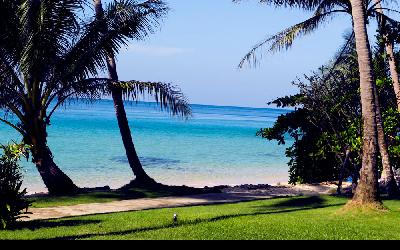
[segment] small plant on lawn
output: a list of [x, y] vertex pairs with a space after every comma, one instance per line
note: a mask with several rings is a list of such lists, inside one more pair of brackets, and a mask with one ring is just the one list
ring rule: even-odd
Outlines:
[[18, 220], [24, 217], [23, 215], [27, 214], [28, 207], [32, 204], [23, 197], [27, 194], [26, 189], [21, 190], [23, 177], [21, 171], [21, 169], [18, 163], [21, 157], [26, 154], [27, 151], [25, 145], [13, 144], [5, 146], [1, 145], [0, 148], [4, 153], [0, 156], [0, 230], [13, 228]]

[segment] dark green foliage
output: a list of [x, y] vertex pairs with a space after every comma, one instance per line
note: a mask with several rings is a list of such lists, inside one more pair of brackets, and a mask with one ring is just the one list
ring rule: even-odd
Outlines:
[[299, 94], [297, 95], [291, 96], [287, 96], [280, 98], [279, 98], [272, 102], [268, 103], [268, 105], [274, 104], [275, 105], [280, 108], [289, 107], [295, 107], [302, 104], [304, 97], [303, 95]]
[[[387, 143], [388, 141], [388, 148], [390, 155], [392, 167], [396, 169], [400, 169], [400, 114], [397, 108], [396, 98], [395, 94], [393, 90], [393, 85], [392, 81], [389, 76], [390, 75], [388, 65], [386, 62], [388, 54], [386, 54], [384, 41], [379, 34], [377, 37], [377, 44], [375, 47], [374, 68], [376, 78], [376, 82], [378, 89], [380, 97], [381, 104], [383, 108], [382, 116], [383, 116], [384, 127]], [[395, 52], [396, 61], [400, 61], [399, 53]]]
[[[272, 128], [263, 129], [257, 134], [268, 140], [275, 140], [284, 145], [289, 137], [294, 143], [287, 148], [286, 154], [290, 159], [289, 163], [290, 171], [290, 183], [311, 183], [327, 181], [334, 181], [351, 177], [356, 180], [358, 176], [362, 144], [361, 105], [359, 97], [359, 75], [353, 39], [350, 34], [345, 45], [331, 65], [321, 68], [311, 76], [306, 76], [302, 79], [298, 79], [294, 84], [299, 88], [299, 94], [289, 97], [280, 98], [271, 103], [281, 107], [295, 107], [294, 111], [280, 117]], [[400, 115], [396, 108], [396, 101], [387, 66], [385, 62], [384, 45], [378, 37], [373, 60], [377, 81], [377, 85], [382, 107], [384, 126], [392, 162], [395, 168], [400, 168]]]
[[[279, 117], [275, 125], [271, 128], [264, 129], [258, 132], [258, 135], [269, 140], [277, 140], [281, 144], [286, 144], [288, 137], [292, 138], [293, 144], [288, 147], [286, 151], [286, 156], [291, 159], [288, 164], [290, 168], [290, 184], [301, 183], [307, 183], [320, 182], [330, 180], [335, 180], [338, 176], [338, 167], [337, 160], [334, 153], [330, 151], [327, 152], [322, 150], [326, 145], [323, 139], [328, 140], [328, 137], [323, 137], [323, 134], [319, 128], [312, 123], [313, 112], [305, 108], [297, 108], [295, 111]], [[304, 104], [307, 98], [302, 98]], [[292, 97], [298, 100], [298, 96]]]
[[388, 149], [391, 157], [392, 167], [395, 169], [400, 169], [400, 113], [395, 108], [391, 108], [389, 109], [383, 113], [385, 133], [387, 136], [388, 143], [389, 147]]
[[23, 147], [19, 145], [11, 145], [9, 146], [1, 146], [1, 148], [4, 152], [4, 155], [0, 157], [0, 229], [6, 229], [13, 228], [18, 219], [22, 218], [23, 215], [27, 213], [27, 210], [31, 203], [24, 198], [27, 189], [21, 190], [22, 182], [23, 177], [18, 163]]

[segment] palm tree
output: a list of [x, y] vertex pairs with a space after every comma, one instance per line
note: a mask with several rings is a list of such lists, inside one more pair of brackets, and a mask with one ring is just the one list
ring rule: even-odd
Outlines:
[[376, 103], [376, 91], [372, 66], [372, 60], [370, 44], [369, 44], [366, 20], [366, 9], [363, 0], [351, 0], [353, 22], [360, 74], [360, 83], [362, 110], [364, 127], [363, 142], [363, 150], [362, 167], [360, 175], [360, 181], [353, 199], [352, 204], [366, 206], [380, 204], [378, 181], [377, 155], [378, 131], [376, 115], [377, 108]]
[[[378, 144], [381, 152], [383, 162], [385, 169], [392, 169], [391, 167], [384, 135], [380, 108], [371, 63], [371, 54], [366, 27], [366, 17], [376, 13], [375, 7], [367, 9], [363, 1], [333, 0], [317, 0], [313, 1], [301, 0], [258, 0], [262, 3], [273, 4], [277, 6], [294, 7], [314, 11], [314, 15], [309, 19], [291, 27], [263, 41], [255, 46], [242, 60], [239, 67], [243, 67], [245, 63], [249, 62], [256, 65], [258, 61], [256, 53], [264, 48], [265, 44], [271, 44], [269, 51], [272, 52], [277, 51], [291, 47], [295, 39], [301, 36], [306, 35], [316, 30], [320, 25], [336, 15], [340, 13], [347, 13], [352, 15], [353, 19], [353, 25], [359, 59], [360, 75], [361, 97], [363, 109], [364, 131], [364, 143], [362, 175], [360, 181], [360, 185], [354, 199], [360, 203], [370, 203], [379, 202], [378, 177], [378, 170], [376, 162]], [[234, 0], [234, 2], [239, 2], [242, 0]], [[364, 18], [361, 23], [361, 17]]]
[[[116, 114], [121, 135], [125, 149], [129, 164], [136, 178], [135, 180], [136, 184], [142, 185], [146, 186], [155, 184], [155, 181], [151, 178], [148, 175], [144, 170], [139, 158], [133, 142], [132, 136], [124, 106], [122, 89], [115, 86], [110, 86]], [[117, 71], [117, 67], [114, 55], [112, 51], [107, 51], [107, 66], [110, 80], [114, 81], [118, 81], [119, 79]], [[96, 13], [96, 17], [99, 22], [104, 22], [104, 12], [101, 0], [94, 0], [94, 8]], [[150, 6], [155, 5], [159, 6], [158, 8], [163, 8], [164, 3], [157, 1], [148, 1], [137, 6], [137, 8], [141, 8], [146, 11], [150, 9]], [[156, 16], [157, 17], [163, 13], [155, 12]], [[104, 25], [105, 33], [108, 26]]]
[[[381, 33], [385, 43], [385, 48], [388, 60], [389, 67], [392, 80], [393, 84], [394, 91], [396, 98], [398, 111], [400, 111], [400, 87], [399, 76], [397, 70], [398, 66], [394, 54], [394, 44], [388, 31], [388, 27], [387, 26], [388, 22], [385, 16], [380, 0], [375, 0], [375, 4], [376, 8], [378, 23], [380, 32]], [[388, 154], [384, 156], [383, 155], [382, 159], [388, 161], [384, 166], [381, 178], [381, 184], [391, 198], [399, 195], [399, 189], [396, 182], [392, 165], [390, 163], [390, 158]], [[380, 144], [387, 142], [384, 139], [385, 137], [378, 129], [379, 135]]]
[[161, 107], [176, 115], [190, 115], [190, 108], [183, 94], [174, 87], [168, 84], [133, 81], [112, 81], [107, 78], [95, 77], [107, 68], [106, 59], [110, 51], [114, 53], [129, 40], [143, 34], [156, 13], [165, 9], [152, 8], [145, 12], [135, 12], [136, 2], [127, 0], [117, 1], [109, 5], [104, 18], [108, 30], [104, 32], [104, 26], [93, 17], [87, 21], [81, 21], [84, 0], [25, 0], [7, 1], [1, 0], [0, 5], [0, 28], [1, 32], [0, 37], [0, 108], [6, 113], [0, 120], [20, 133], [25, 144], [29, 145], [32, 158], [50, 194], [58, 195], [76, 192], [78, 188], [72, 181], [54, 162], [52, 153], [47, 144], [47, 128], [50, 124], [52, 116], [60, 106], [65, 105], [69, 98], [87, 98], [94, 100], [111, 93], [111, 86], [121, 89], [124, 97], [134, 99], [146, 94], [154, 97]]

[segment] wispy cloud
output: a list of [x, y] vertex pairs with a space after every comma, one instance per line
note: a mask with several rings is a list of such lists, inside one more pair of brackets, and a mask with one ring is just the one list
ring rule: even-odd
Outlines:
[[192, 49], [181, 48], [169, 47], [153, 46], [135, 45], [131, 45], [127, 47], [127, 51], [130, 53], [144, 54], [145, 55], [159, 57], [170, 57], [192, 52], [194, 50]]

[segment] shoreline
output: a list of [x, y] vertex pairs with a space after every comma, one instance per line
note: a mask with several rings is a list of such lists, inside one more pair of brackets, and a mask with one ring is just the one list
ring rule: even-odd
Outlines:
[[[219, 187], [228, 187], [251, 186], [260, 186], [264, 185], [273, 186], [282, 186], [289, 185], [287, 181], [281, 181], [271, 182], [271, 184], [264, 182], [253, 181], [243, 182], [237, 182], [233, 181], [229, 182], [192, 182], [192, 184], [187, 183], [183, 183], [165, 182], [161, 181], [158, 183], [168, 186], [187, 187], [199, 189], [205, 189]], [[108, 189], [114, 191], [119, 189], [129, 183], [119, 182], [118, 184], [108, 185], [100, 185], [96, 186], [92, 185], [85, 186], [87, 185], [77, 186], [83, 189], [93, 190], [94, 189]], [[26, 186], [22, 187], [27, 189], [27, 196], [42, 195], [47, 195], [48, 193], [46, 188], [38, 185], [36, 187], [32, 187]]]
[[[246, 171], [235, 172], [234, 174], [229, 174], [225, 176], [219, 174], [217, 175], [211, 175], [207, 173], [177, 173], [171, 174], [166, 171], [165, 175], [162, 175], [162, 173], [149, 171], [151, 176], [159, 183], [170, 186], [186, 186], [196, 188], [200, 188], [220, 186], [229, 186], [252, 185], [267, 184], [271, 185], [282, 184], [280, 183], [287, 184], [289, 181], [289, 176], [286, 168], [282, 167], [281, 169], [266, 169], [264, 173], [259, 173], [253, 176], [252, 176]], [[78, 176], [74, 173], [69, 173], [69, 175], [77, 186], [83, 188], [92, 188], [108, 186], [112, 189], [119, 189], [132, 181], [132, 174], [127, 170], [127, 175], [123, 176], [119, 174], [115, 174], [114, 176], [107, 176], [96, 177], [88, 179]], [[46, 193], [47, 191], [40, 176], [35, 173], [32, 175], [24, 177], [23, 187], [26, 188], [29, 194], [42, 193]]]
[[[179, 186], [168, 186], [173, 187], [194, 188], [208, 190], [218, 190], [222, 193], [238, 194], [239, 193], [243, 194], [284, 195], [327, 195], [335, 193], [337, 190], [337, 182], [322, 182], [324, 183], [307, 184], [303, 184], [295, 185], [278, 183], [272, 184], [252, 184], [230, 185], [223, 185], [198, 187], [186, 186], [185, 185]], [[103, 187], [91, 188], [85, 188], [87, 193], [106, 192], [117, 192], [119, 189], [112, 189], [107, 186]], [[26, 197], [29, 198], [41, 197], [45, 197], [49, 195], [47, 192], [39, 192], [35, 193], [27, 193]], [[347, 189], [351, 187], [351, 183], [343, 182], [343, 188]]]
[[[155, 174], [153, 178], [159, 183], [168, 186], [183, 186], [201, 189], [213, 187], [229, 186], [231, 187], [251, 185], [268, 185], [273, 186], [288, 185], [289, 178], [285, 168], [281, 173], [277, 173], [272, 175], [267, 172], [264, 177], [263, 175], [249, 177], [229, 176], [229, 177], [201, 175], [193, 175], [187, 174], [175, 175], [172, 177], [160, 177]], [[79, 179], [75, 180], [75, 184], [83, 189], [92, 189], [100, 187], [108, 187], [112, 190], [116, 190], [130, 183], [131, 179], [129, 178], [120, 178], [112, 177], [107, 180], [109, 181], [85, 180]], [[23, 188], [27, 188], [27, 195], [43, 194], [47, 194], [47, 190], [39, 178], [31, 179], [24, 181]]]

